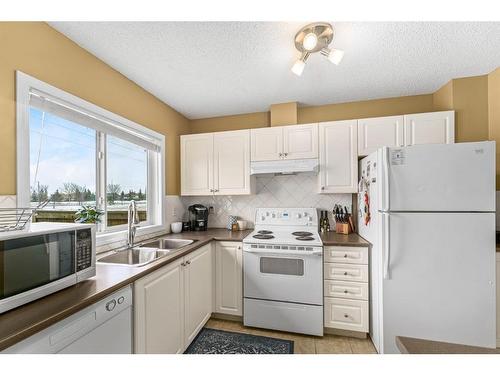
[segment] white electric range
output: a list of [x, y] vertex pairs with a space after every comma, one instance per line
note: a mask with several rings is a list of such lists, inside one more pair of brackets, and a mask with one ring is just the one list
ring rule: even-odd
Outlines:
[[321, 336], [323, 335], [323, 247], [318, 231], [318, 217], [316, 208], [257, 208], [255, 216], [255, 230], [243, 240], [244, 298], [244, 325]]

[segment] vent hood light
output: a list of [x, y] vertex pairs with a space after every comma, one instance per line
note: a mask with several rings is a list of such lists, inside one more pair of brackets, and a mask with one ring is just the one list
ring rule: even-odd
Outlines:
[[301, 159], [299, 160], [288, 160], [266, 161], [251, 162], [250, 169], [251, 175], [264, 175], [268, 174], [279, 175], [302, 173], [306, 173], [317, 174], [319, 169], [319, 159]]

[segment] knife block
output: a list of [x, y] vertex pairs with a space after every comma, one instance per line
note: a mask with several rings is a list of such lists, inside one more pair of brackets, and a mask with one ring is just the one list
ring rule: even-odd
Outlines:
[[335, 229], [336, 233], [343, 234], [348, 234], [352, 232], [349, 223], [343, 223], [337, 222], [335, 226]]

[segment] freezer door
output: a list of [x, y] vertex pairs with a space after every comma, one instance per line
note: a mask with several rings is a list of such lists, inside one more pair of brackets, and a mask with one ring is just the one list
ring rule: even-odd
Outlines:
[[459, 211], [490, 212], [495, 211], [495, 142], [476, 142], [474, 143], [465, 143], [434, 145], [417, 145], [401, 148], [384, 148], [378, 151], [382, 166], [380, 170], [382, 175], [381, 182], [383, 186], [380, 196], [380, 208], [385, 211]]
[[386, 279], [382, 275], [383, 323], [383, 353], [398, 353], [395, 342], [395, 336], [405, 336], [453, 343], [495, 348], [496, 344], [495, 267], [495, 248], [494, 213], [389, 213], [388, 218], [388, 247], [384, 246], [382, 254], [389, 267]]

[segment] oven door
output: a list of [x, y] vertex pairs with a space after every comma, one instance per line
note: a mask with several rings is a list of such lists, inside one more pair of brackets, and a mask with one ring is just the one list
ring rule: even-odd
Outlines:
[[0, 240], [0, 313], [41, 297], [50, 293], [71, 285], [76, 282], [75, 265], [75, 231], [60, 232], [10, 239]]
[[244, 297], [258, 299], [319, 305], [323, 304], [323, 264], [321, 247], [313, 251], [276, 251], [261, 249], [253, 249], [244, 245], [243, 253], [244, 283]]

